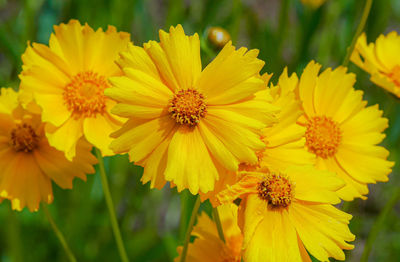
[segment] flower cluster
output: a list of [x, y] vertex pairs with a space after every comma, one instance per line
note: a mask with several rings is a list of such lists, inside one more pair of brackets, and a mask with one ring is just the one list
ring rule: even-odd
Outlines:
[[[204, 200], [209, 200], [220, 214], [224, 237], [220, 238], [217, 228], [206, 214], [201, 215], [193, 233], [196, 239], [189, 247], [187, 261], [310, 261], [310, 255], [322, 261], [328, 261], [330, 257], [340, 260], [346, 259], [343, 250], [353, 249], [350, 243], [355, 237], [347, 227], [352, 216], [335, 207], [341, 200], [350, 201], [356, 198], [366, 199], [369, 184], [387, 180], [394, 162], [387, 161], [389, 152], [379, 144], [389, 123], [377, 106], [368, 106], [361, 91], [354, 89], [355, 75], [343, 67], [322, 71], [318, 63], [311, 61], [300, 76], [283, 71], [276, 84], [270, 83], [271, 74], [260, 74], [265, 62], [257, 58], [259, 50], [237, 49], [229, 41], [206, 67], [201, 64], [199, 35], [187, 36], [180, 25], [159, 33], [160, 42], [150, 41], [141, 47], [133, 44], [128, 33], [118, 32], [111, 25], [105, 32], [101, 29], [95, 30], [72, 19], [68, 24], [55, 26], [48, 45], [37, 44], [29, 45], [22, 57], [23, 67], [19, 92], [3, 88], [0, 97], [0, 167], [4, 170], [0, 176], [0, 199], [10, 199], [14, 209], [20, 210], [26, 206], [32, 211], [37, 210], [40, 202], [50, 203], [53, 199], [51, 181], [63, 188], [71, 188], [74, 176], [85, 180], [85, 175], [94, 171], [92, 166], [97, 161], [90, 152], [94, 146], [105, 156], [128, 153], [131, 162], [144, 167], [142, 183], [150, 183], [150, 188], [162, 188], [167, 183], [180, 192], [185, 189]], [[376, 45], [366, 45], [365, 34], [360, 38], [352, 58], [355, 63], [372, 74], [372, 80], [399, 96], [400, 64], [384, 52], [400, 52], [399, 38], [395, 32], [379, 39]]]

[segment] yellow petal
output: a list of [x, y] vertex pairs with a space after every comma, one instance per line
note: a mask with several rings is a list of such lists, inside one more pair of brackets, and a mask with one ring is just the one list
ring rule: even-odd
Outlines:
[[197, 194], [200, 189], [204, 193], [213, 190], [215, 182], [219, 177], [216, 168], [206, 147], [199, 131], [197, 127], [191, 128], [182, 125], [175, 133], [171, 141], [168, 151], [168, 158], [167, 167], [165, 171], [165, 180], [174, 182], [177, 185], [178, 191], [188, 188], [192, 194]]
[[130, 39], [130, 34], [125, 32], [118, 32], [114, 26], [109, 26], [105, 33], [100, 27], [96, 32], [86, 24], [82, 27], [83, 41], [83, 51], [84, 57], [83, 61], [85, 70], [91, 70], [97, 72], [98, 74], [110, 76], [121, 74], [121, 69], [113, 62], [119, 57], [119, 53], [127, 50]]
[[295, 166], [289, 167], [285, 171], [295, 184], [295, 198], [301, 200], [318, 203], [323, 203], [336, 204], [340, 203], [340, 200], [335, 192], [345, 185], [342, 179], [338, 178], [335, 173], [327, 171], [321, 171], [316, 169], [312, 166]]
[[270, 210], [264, 210], [264, 216], [262, 220], [258, 225], [256, 229], [244, 251], [244, 259], [249, 262], [264, 261], [278, 262], [283, 261], [293, 261], [302, 262], [301, 258], [296, 232], [288, 217], [288, 213], [286, 209], [276, 210], [268, 209]]
[[5, 114], [10, 115], [13, 110], [18, 106], [18, 93], [11, 88], [1, 88], [0, 91], [0, 114]]
[[[148, 157], [145, 161], [137, 163], [144, 166], [144, 170], [143, 175], [141, 179], [142, 183], [144, 184], [150, 181], [150, 188], [155, 188], [160, 189], [164, 186], [166, 182], [164, 178], [164, 172], [166, 168], [167, 162], [168, 153], [168, 149], [173, 133], [172, 131], [167, 138], [165, 138], [154, 150]], [[135, 152], [132, 152], [133, 157], [135, 154]]]
[[81, 141], [78, 145], [77, 150], [77, 154], [72, 162], [66, 159], [64, 153], [48, 145], [47, 141], [44, 140], [40, 145], [39, 150], [35, 150], [33, 153], [38, 164], [45, 174], [47, 176], [53, 180], [57, 185], [64, 189], [71, 189], [73, 185], [72, 182], [75, 177], [79, 178], [86, 181], [86, 174], [94, 173], [94, 169], [92, 165], [97, 162], [95, 157], [91, 153], [91, 145], [81, 145], [86, 142]]
[[167, 107], [169, 100], [172, 96], [172, 94], [166, 86], [162, 82], [147, 75], [137, 70], [129, 69], [125, 69], [127, 76], [116, 77], [110, 78], [110, 81], [114, 87], [107, 88], [105, 91], [105, 95], [106, 95], [117, 101], [129, 104], [144, 105], [155, 107]]
[[[385, 130], [388, 126], [388, 120], [382, 117], [383, 111], [379, 110], [378, 105], [373, 105], [375, 106], [370, 106], [363, 109], [356, 114], [341, 125], [341, 129], [343, 133], [343, 142], [356, 142], [352, 139], [356, 139], [356, 141], [359, 141], [359, 136], [368, 133], [380, 133]], [[382, 142], [379, 141], [375, 143]]]
[[254, 57], [254, 55], [250, 52], [245, 53], [247, 50], [243, 48], [235, 51], [235, 49], [229, 42], [212, 62], [205, 68], [200, 77], [198, 83], [199, 90], [206, 96], [208, 103], [212, 105], [227, 104], [239, 101], [254, 94], [256, 92], [263, 89], [265, 86], [264, 82], [259, 75], [259, 72], [263, 66], [264, 62]]
[[350, 176], [354, 179], [362, 183], [376, 183], [376, 181], [387, 181], [388, 179], [387, 175], [391, 173], [391, 167], [395, 164], [386, 160], [389, 153], [385, 148], [377, 146], [357, 145], [353, 145], [349, 144], [345, 146], [342, 146], [338, 152], [335, 157], [342, 168]]
[[239, 162], [235, 156], [231, 153], [218, 137], [208, 128], [206, 124], [201, 121], [198, 125], [201, 134], [208, 149], [211, 153], [218, 161], [219, 163], [227, 169], [233, 171], [238, 171]]
[[54, 41], [52, 41], [53, 44], [58, 43], [56, 44], [60, 49], [60, 50], [64, 55], [64, 57], [72, 70], [74, 75], [85, 70], [84, 65], [84, 52], [83, 47], [84, 45], [82, 33], [82, 27], [80, 23], [76, 20], [70, 20], [68, 24], [61, 24], [57, 26], [54, 26], [55, 36]]
[[387, 36], [380, 35], [376, 41], [376, 47], [375, 49], [376, 55], [379, 60], [384, 66], [390, 70], [393, 68], [397, 65], [399, 65], [398, 57], [400, 57], [400, 37], [397, 33], [396, 31], [393, 31], [386, 35]]
[[304, 110], [306, 114], [307, 115], [311, 117], [315, 115], [314, 98], [314, 91], [318, 74], [320, 70], [321, 66], [313, 61], [311, 61], [306, 67], [304, 70], [300, 79], [298, 90], [301, 101], [302, 101]]
[[132, 161], [141, 161], [146, 157], [163, 141], [164, 141], [175, 128], [176, 124], [168, 115], [163, 117], [143, 122], [129, 121], [120, 129], [122, 130], [127, 129], [111, 143], [110, 148], [117, 153], [124, 153], [129, 152], [131, 162]]
[[83, 135], [83, 119], [78, 119], [71, 118], [66, 121], [63, 125], [58, 128], [50, 125], [46, 125], [45, 129], [47, 138], [48, 138], [49, 144], [59, 150], [64, 152], [67, 159], [71, 160], [75, 157], [76, 153], [76, 145], [78, 141]]
[[346, 172], [337, 162], [336, 158], [329, 158], [323, 160], [327, 170], [335, 172], [339, 177], [345, 181], [346, 185], [342, 188], [337, 191], [338, 196], [342, 199], [347, 201], [351, 201], [355, 198], [359, 198], [366, 199], [365, 196], [369, 193], [367, 185], [368, 184], [358, 181]]
[[[259, 135], [246, 128], [223, 119], [218, 118], [211, 115], [207, 115], [206, 118], [202, 119], [212, 133], [216, 135], [219, 139], [237, 159], [241, 162], [245, 162], [249, 164], [255, 164], [259, 161], [254, 151], [258, 151], [265, 148], [265, 144], [261, 140]], [[226, 130], [231, 130], [227, 134]]]
[[113, 131], [117, 130], [121, 126], [120, 122], [116, 121], [110, 116], [107, 114], [102, 115], [98, 114], [94, 117], [88, 117], [83, 120], [83, 131], [84, 135], [88, 142], [89, 142], [100, 150], [103, 156], [110, 156], [115, 154], [109, 147], [112, 140], [110, 136]]
[[174, 92], [179, 89], [179, 85], [177, 80], [169, 61], [167, 55], [159, 43], [155, 41], [148, 41], [150, 42], [144, 44], [144, 48], [158, 69], [160, 75], [164, 83]]
[[48, 203], [53, 201], [51, 182], [49, 178], [43, 174], [32, 155], [23, 153], [17, 153], [13, 159], [13, 160], [7, 163], [7, 167], [4, 171], [7, 175], [1, 180], [0, 189], [1, 195], [4, 196], [4, 190], [6, 193], [8, 199], [12, 200], [12, 208], [16, 210], [21, 211], [26, 205], [31, 212], [38, 210], [41, 201]]
[[354, 235], [349, 231], [348, 224], [351, 216], [341, 211], [330, 205], [309, 205], [301, 203], [292, 203], [289, 212], [290, 221], [294, 225], [299, 236], [307, 250], [320, 261], [328, 261], [329, 256], [339, 260], [344, 260], [345, 257], [342, 249], [351, 249], [355, 247], [347, 243], [347, 241], [354, 241]]
[[160, 44], [164, 51], [167, 59], [168, 60], [172, 71], [176, 79], [178, 85], [180, 89], [184, 89], [193, 88], [200, 74], [202, 68], [200, 56], [200, 42], [198, 34], [194, 34], [193, 36], [186, 36], [181, 25], [176, 26], [178, 27], [170, 27], [169, 33], [160, 30], [159, 37], [160, 35]]
[[132, 68], [132, 69], [141, 71], [156, 79], [161, 80], [157, 68], [154, 63], [146, 52], [144, 48], [134, 45], [130, 43], [126, 52], [120, 52], [120, 59], [117, 60], [117, 64], [123, 69], [128, 68]]
[[61, 95], [50, 94], [46, 94], [38, 92], [34, 94], [35, 99], [40, 107], [42, 108], [42, 118], [43, 122], [48, 122], [58, 127], [64, 124], [71, 116], [72, 112], [66, 107], [64, 99]]

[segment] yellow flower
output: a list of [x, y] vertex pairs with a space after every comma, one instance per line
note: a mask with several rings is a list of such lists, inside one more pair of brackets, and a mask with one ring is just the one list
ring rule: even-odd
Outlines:
[[353, 88], [355, 81], [355, 74], [346, 73], [347, 69], [341, 66], [333, 71], [329, 68], [318, 76], [321, 66], [312, 61], [305, 69], [298, 85], [298, 93], [304, 109], [304, 115], [298, 122], [307, 128], [305, 136], [307, 149], [317, 157], [316, 165], [318, 169], [327, 170], [337, 173], [347, 184], [337, 192], [342, 199], [349, 201], [357, 197], [364, 198], [368, 191], [367, 184], [379, 181], [387, 181], [393, 163], [386, 160], [389, 153], [385, 148], [377, 145], [386, 136], [381, 132], [388, 127], [388, 120], [382, 117], [382, 111], [378, 110], [378, 105], [366, 107], [367, 102], [362, 100], [363, 92]]
[[[186, 261], [191, 262], [203, 262], [207, 261], [220, 262], [241, 262], [241, 253], [243, 238], [237, 221], [238, 207], [232, 203], [218, 206], [218, 210], [225, 238], [225, 244], [219, 237], [215, 223], [203, 212], [198, 218], [198, 222], [191, 234], [196, 237], [193, 243], [189, 243], [188, 250]], [[180, 261], [180, 255], [182, 251], [182, 247], [178, 247], [179, 257], [175, 259], [175, 262]]]
[[400, 36], [394, 31], [385, 36], [381, 35], [379, 36], [375, 43], [367, 44], [366, 36], [364, 32], [357, 41], [354, 51], [351, 56], [351, 61], [371, 75], [371, 81], [399, 97], [400, 97]]
[[72, 181], [76, 177], [86, 180], [86, 174], [95, 172], [92, 166], [97, 161], [91, 153], [91, 147], [85, 140], [80, 140], [77, 146], [77, 154], [75, 159], [71, 162], [66, 159], [63, 153], [50, 146], [44, 134], [44, 124], [41, 122], [40, 115], [22, 108], [17, 101], [17, 93], [11, 89], [2, 88], [0, 98], [0, 168], [2, 171], [0, 175], [0, 198], [9, 199], [12, 204], [12, 208], [20, 211], [26, 206], [32, 211], [37, 211], [39, 207], [39, 202], [51, 203], [53, 200], [52, 187], [51, 183], [52, 181], [62, 188], [72, 188]]
[[320, 261], [328, 261], [329, 257], [341, 260], [346, 259], [342, 249], [352, 249], [353, 245], [348, 244], [347, 241], [353, 241], [355, 237], [349, 230], [348, 225], [351, 216], [331, 206], [340, 202], [336, 192], [344, 183], [333, 173], [326, 171], [320, 171], [311, 166], [291, 166], [280, 172], [272, 172], [264, 168], [259, 169], [258, 172], [242, 172], [240, 181], [219, 194], [220, 201], [224, 203], [230, 202], [237, 198], [241, 198], [238, 219], [243, 235], [243, 260], [249, 262], [267, 261], [271, 262], [290, 261], [311, 261], [307, 251]]
[[143, 48], [131, 45], [118, 62], [124, 72], [124, 76], [111, 78], [112, 87], [105, 90], [105, 94], [118, 101], [112, 112], [128, 119], [122, 128], [112, 135], [116, 138], [111, 144], [111, 148], [117, 153], [129, 153], [130, 160], [144, 166], [143, 183], [151, 181], [151, 187], [162, 187], [166, 180], [177, 186], [179, 192], [187, 187], [192, 194], [205, 193], [213, 190], [216, 181], [224, 179], [226, 172], [232, 172], [234, 176], [240, 162], [257, 163], [256, 152], [266, 147], [260, 138], [261, 130], [269, 123], [276, 108], [264, 101], [255, 99], [255, 93], [265, 88], [264, 83], [258, 73], [265, 63], [257, 58], [258, 50], [249, 50], [242, 48], [236, 50], [229, 42], [215, 59], [203, 70], [200, 58], [200, 43], [198, 35], [186, 36], [182, 27], [170, 27], [170, 33], [160, 31], [160, 43], [153, 41], [146, 43]]
[[103, 32], [101, 28], [95, 31], [86, 24], [82, 26], [77, 20], [72, 20], [67, 24], [62, 24], [54, 27], [55, 33], [51, 35], [48, 46], [35, 43], [31, 46], [29, 45], [22, 57], [23, 61], [23, 71], [20, 76], [21, 82], [22, 99], [26, 104], [33, 98], [42, 109], [42, 120], [51, 125], [46, 125], [46, 134], [51, 145], [64, 152], [67, 158], [71, 159], [75, 156], [77, 141], [84, 136], [93, 145], [100, 149], [103, 155], [113, 155], [112, 151], [108, 147], [111, 141], [109, 134], [122, 126], [122, 120], [109, 112], [115, 102], [105, 96], [103, 91], [109, 87], [108, 77], [123, 74], [114, 61], [118, 56], [119, 52], [126, 50], [131, 36], [127, 33], [118, 33], [114, 27], [109, 26], [107, 31]]
[[[285, 68], [279, 79], [277, 86], [273, 85], [267, 90], [272, 99], [271, 104], [281, 109], [278, 113], [276, 122], [271, 126], [264, 129], [262, 133], [262, 138], [267, 147], [258, 153], [259, 161], [257, 165], [253, 166], [243, 163], [241, 165], [241, 170], [253, 171], [262, 166], [267, 167], [273, 171], [285, 169], [289, 165], [315, 165], [315, 156], [305, 149], [305, 140], [304, 136], [306, 128], [297, 123], [298, 118], [303, 114], [300, 101], [299, 102], [294, 91], [296, 89], [298, 81], [296, 74], [292, 74], [289, 78], [287, 68]], [[265, 74], [263, 77], [267, 85], [271, 76]]]
[[301, 0], [301, 2], [305, 5], [315, 9], [320, 7], [321, 5], [325, 3], [326, 0]]

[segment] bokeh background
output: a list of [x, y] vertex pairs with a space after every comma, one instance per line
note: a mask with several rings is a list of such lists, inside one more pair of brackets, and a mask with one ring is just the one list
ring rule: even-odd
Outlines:
[[[266, 61], [265, 71], [275, 73], [274, 81], [286, 65], [290, 72], [300, 72], [312, 58], [326, 67], [340, 65], [344, 57], [362, 13], [364, 1], [328, 0], [321, 8], [313, 9], [303, 6], [299, 0], [163, 0], [0, 0], [0, 86], [10, 86], [17, 89], [19, 84], [18, 75], [21, 70], [21, 56], [29, 41], [47, 44], [53, 25], [74, 18], [95, 28], [113, 25], [120, 30], [130, 32], [135, 44], [140, 45], [149, 40], [158, 39], [158, 30], [181, 23], [187, 33], [198, 32], [202, 40], [204, 65], [210, 61], [217, 51], [207, 39], [208, 29], [213, 26], [222, 26], [231, 34], [234, 45], [260, 49], [260, 58]], [[176, 246], [181, 243], [193, 203], [193, 197], [187, 192], [178, 195], [176, 191], [168, 188], [161, 190], [150, 190], [148, 185], [143, 186], [139, 180], [143, 169], [130, 163], [125, 155], [106, 158], [106, 167], [121, 229], [128, 253], [132, 261], [172, 261], [176, 254]], [[100, 175], [89, 175], [86, 183], [76, 179], [73, 190], [64, 191], [54, 186], [54, 203], [50, 206], [50, 210], [79, 261], [120, 261], [117, 252], [101, 187]], [[30, 214], [27, 210], [13, 213], [7, 200], [0, 204], [0, 262], [41, 261], [67, 261], [64, 252], [49, 225], [42, 211]], [[400, 184], [399, 169], [397, 164], [388, 182], [370, 186], [371, 192], [367, 201], [357, 200], [344, 206], [354, 217], [350, 225], [352, 232], [356, 234], [355, 249], [347, 254], [347, 261], [359, 261], [371, 228], [386, 204]], [[365, 97], [370, 105], [378, 103], [391, 123], [384, 144], [391, 152], [390, 159], [399, 162], [400, 128], [400, 101], [371, 83], [367, 74], [350, 63], [349, 70], [357, 74], [356, 88], [365, 90]], [[387, 210], [387, 217], [372, 247], [370, 261], [400, 261], [400, 203], [392, 210]], [[365, 30], [369, 41], [373, 41], [381, 34], [396, 30], [400, 33], [400, 0], [380, 0], [374, 2]], [[200, 207], [206, 212], [210, 212], [209, 202]]]

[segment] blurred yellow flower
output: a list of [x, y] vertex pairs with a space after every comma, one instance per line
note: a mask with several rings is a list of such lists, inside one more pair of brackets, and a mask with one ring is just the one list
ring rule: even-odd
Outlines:
[[77, 20], [72, 20], [67, 24], [62, 24], [54, 27], [55, 34], [50, 35], [49, 47], [42, 44], [29, 45], [22, 57], [23, 61], [23, 71], [20, 76], [21, 80], [22, 102], [27, 103], [33, 98], [43, 110], [42, 120], [51, 125], [46, 125], [46, 134], [51, 145], [64, 152], [67, 158], [71, 159], [75, 156], [77, 141], [84, 137], [93, 145], [100, 149], [103, 155], [111, 155], [114, 153], [108, 148], [111, 141], [110, 133], [120, 128], [123, 120], [109, 112], [115, 102], [104, 96], [104, 90], [109, 87], [108, 77], [123, 74], [114, 61], [118, 56], [119, 52], [126, 50], [127, 46], [130, 41], [130, 34], [122, 32], [118, 33], [114, 27], [109, 26], [107, 31], [103, 32], [101, 28], [95, 31], [86, 24], [82, 26]]
[[[186, 262], [203, 262], [207, 261], [220, 262], [241, 262], [241, 256], [243, 237], [237, 222], [238, 207], [232, 203], [218, 206], [218, 210], [225, 238], [225, 244], [219, 237], [215, 223], [209, 218], [207, 214], [203, 213], [199, 215], [197, 224], [192, 231], [192, 235], [196, 237], [193, 243], [189, 243], [188, 252], [186, 258]], [[182, 251], [182, 247], [178, 247], [179, 256]], [[177, 262], [180, 261], [180, 256], [173, 261]]]
[[130, 45], [128, 52], [123, 52], [118, 62], [124, 72], [125, 76], [109, 78], [112, 86], [105, 91], [106, 95], [119, 102], [111, 111], [119, 116], [129, 118], [122, 128], [112, 135], [116, 138], [111, 144], [111, 148], [117, 153], [129, 153], [130, 160], [144, 166], [143, 183], [150, 181], [152, 187], [162, 188], [166, 180], [177, 186], [179, 192], [187, 187], [192, 194], [205, 193], [214, 190], [215, 182], [224, 178], [228, 171], [233, 173], [238, 170], [239, 163], [244, 162], [255, 164], [258, 160], [256, 153], [266, 147], [260, 138], [261, 130], [269, 124], [276, 109], [267, 102], [255, 99], [255, 93], [266, 88], [258, 73], [265, 63], [257, 58], [258, 50], [249, 50], [242, 48], [236, 50], [229, 42], [215, 59], [202, 71], [200, 55], [200, 43], [198, 35], [186, 36], [182, 27], [170, 27], [170, 33], [160, 31], [160, 43], [153, 41], [146, 43], [143, 48]]
[[337, 192], [342, 199], [349, 201], [357, 197], [364, 198], [368, 191], [367, 184], [379, 181], [386, 181], [394, 163], [387, 160], [389, 153], [384, 147], [376, 145], [386, 136], [382, 132], [388, 127], [388, 120], [382, 117], [382, 111], [378, 110], [378, 105], [366, 107], [367, 102], [362, 100], [363, 92], [353, 88], [355, 81], [355, 75], [351, 73], [346, 73], [347, 69], [342, 66], [334, 70], [329, 68], [319, 75], [321, 66], [312, 61], [306, 67], [301, 77], [297, 90], [304, 109], [304, 116], [299, 120], [300, 124], [307, 128], [305, 135], [307, 149], [317, 157], [316, 165], [318, 169], [336, 172], [347, 184]]
[[0, 174], [0, 198], [10, 199], [13, 209], [21, 211], [26, 205], [30, 211], [37, 211], [39, 207], [39, 202], [51, 203], [53, 200], [52, 187], [51, 183], [52, 181], [62, 188], [72, 188], [72, 181], [76, 177], [86, 180], [86, 174], [95, 172], [92, 166], [97, 161], [91, 153], [91, 147], [85, 140], [80, 140], [77, 146], [77, 151], [76, 158], [71, 162], [66, 159], [63, 153], [50, 146], [44, 134], [44, 124], [41, 122], [40, 115], [23, 108], [18, 102], [18, 94], [10, 88], [2, 88], [0, 98], [0, 168], [2, 171]]
[[392, 93], [398, 97], [400, 97], [400, 37], [395, 30], [385, 36], [381, 34], [378, 38], [375, 43], [367, 44], [366, 36], [364, 32], [358, 39], [354, 51], [351, 56], [351, 61], [371, 75], [371, 81]]
[[272, 172], [266, 168], [262, 168], [255, 172], [240, 172], [241, 178], [238, 183], [221, 192], [218, 197], [222, 203], [229, 203], [238, 198], [242, 199], [240, 204], [238, 221], [243, 234], [243, 260], [249, 262], [267, 261], [271, 262], [292, 261], [311, 261], [307, 251], [320, 261], [328, 261], [330, 257], [341, 260], [346, 259], [342, 249], [352, 249], [353, 245], [346, 243], [355, 239], [348, 226], [351, 215], [344, 213], [331, 205], [341, 202], [335, 191], [343, 186], [343, 182], [335, 174], [328, 171], [320, 171], [311, 166], [291, 166], [280, 172]]
[[301, 0], [301, 2], [305, 5], [315, 9], [320, 7], [321, 5], [325, 3], [326, 0]]

